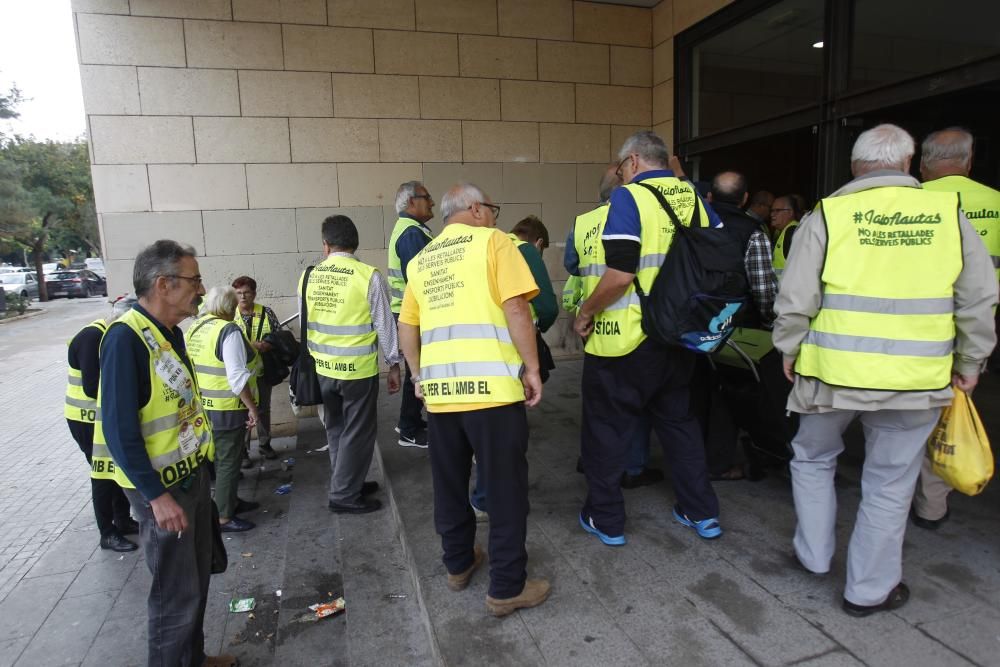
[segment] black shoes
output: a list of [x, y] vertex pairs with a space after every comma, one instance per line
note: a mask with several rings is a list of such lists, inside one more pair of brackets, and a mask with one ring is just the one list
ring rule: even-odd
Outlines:
[[138, 549], [138, 545], [119, 534], [115, 533], [110, 535], [101, 537], [100, 542], [100, 548], [103, 549], [121, 553], [134, 551]]
[[340, 503], [328, 502], [329, 510], [335, 513], [348, 514], [363, 514], [373, 512], [379, 510], [382, 506], [381, 502], [377, 499], [362, 497], [355, 503]]
[[252, 501], [246, 501], [237, 497], [237, 502], [234, 509], [234, 514], [239, 514], [253, 511], [259, 509], [260, 503]]
[[120, 522], [116, 521], [115, 523], [119, 534], [122, 535], [138, 534], [139, 530], [139, 524], [130, 518]]
[[243, 532], [248, 531], [256, 527], [256, 526], [253, 522], [236, 517], [232, 517], [229, 521], [220, 525], [220, 532]]
[[375, 481], [367, 481], [363, 483], [360, 492], [360, 496], [366, 496], [371, 494], [375, 492], [379, 489], [379, 484]]
[[936, 530], [950, 518], [950, 509], [946, 510], [946, 513], [941, 518], [936, 520], [926, 519], [918, 516], [915, 510], [911, 508], [910, 517], [913, 524], [925, 530]]
[[900, 582], [896, 587], [891, 590], [886, 600], [879, 604], [867, 606], [865, 605], [858, 605], [850, 602], [845, 598], [842, 605], [843, 610], [850, 616], [859, 618], [868, 616], [876, 612], [893, 610], [901, 607], [906, 604], [910, 596], [909, 588], [904, 583]]
[[632, 489], [657, 483], [664, 479], [664, 473], [660, 470], [652, 468], [645, 468], [637, 475], [629, 475], [627, 472], [622, 474], [621, 487], [625, 489]]
[[278, 453], [269, 445], [259, 445], [259, 452], [262, 457], [269, 460], [273, 460], [278, 458]]

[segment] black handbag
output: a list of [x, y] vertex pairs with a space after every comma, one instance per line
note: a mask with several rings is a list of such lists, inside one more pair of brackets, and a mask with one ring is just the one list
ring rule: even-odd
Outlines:
[[549, 347], [543, 337], [540, 330], [536, 328], [536, 338], [537, 352], [539, 364], [540, 377], [544, 384], [549, 378], [551, 370], [555, 369], [556, 366]]
[[292, 366], [289, 380], [292, 397], [295, 405], [300, 406], [321, 405], [323, 401], [314, 359], [308, 351], [306, 330], [308, 317], [306, 299], [308, 280], [314, 266], [308, 266], [302, 280], [300, 314], [300, 334], [299, 355]]

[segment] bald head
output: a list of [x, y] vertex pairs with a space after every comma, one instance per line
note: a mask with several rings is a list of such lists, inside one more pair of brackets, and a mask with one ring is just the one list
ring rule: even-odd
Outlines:
[[713, 202], [720, 202], [740, 207], [746, 203], [748, 197], [746, 179], [742, 174], [732, 171], [726, 171], [716, 175], [711, 184], [711, 198]]
[[618, 163], [610, 163], [607, 167], [601, 179], [599, 186], [599, 194], [601, 202], [609, 201], [612, 191], [616, 188], [622, 185], [622, 181], [617, 171]]
[[947, 176], [956, 175], [968, 176], [971, 170], [974, 147], [974, 140], [972, 134], [963, 128], [953, 127], [931, 133], [924, 141], [921, 147], [921, 158], [920, 169], [922, 181], [929, 181]]

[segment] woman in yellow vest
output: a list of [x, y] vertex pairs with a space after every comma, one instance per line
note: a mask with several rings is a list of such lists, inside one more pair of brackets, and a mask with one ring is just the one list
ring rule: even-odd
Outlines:
[[[255, 302], [257, 283], [251, 276], [240, 276], [233, 281], [232, 286], [238, 298], [238, 311], [235, 320], [252, 347], [262, 355], [271, 351], [272, 346], [263, 340], [266, 335], [278, 329], [279, 323], [277, 317], [272, 309]], [[278, 455], [271, 446], [271, 415], [270, 410], [272, 385], [262, 379], [257, 383], [258, 399], [258, 419], [256, 427], [261, 457], [271, 460], [276, 459]], [[250, 435], [252, 430], [248, 429], [244, 449], [242, 467], [248, 468], [253, 465], [249, 457]]]
[[203, 404], [212, 426], [216, 452], [215, 464], [216, 474], [215, 501], [219, 511], [219, 520], [222, 532], [241, 532], [255, 528], [255, 523], [237, 517], [236, 512], [256, 509], [260, 504], [237, 499], [241, 457], [246, 431], [257, 423], [258, 413], [256, 401], [257, 379], [260, 368], [260, 357], [233, 320], [237, 306], [236, 291], [230, 287], [213, 287], [207, 294], [202, 312], [185, 334], [187, 349], [195, 370]]

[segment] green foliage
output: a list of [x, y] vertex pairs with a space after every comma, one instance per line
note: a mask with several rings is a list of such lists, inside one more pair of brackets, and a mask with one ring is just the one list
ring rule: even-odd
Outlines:
[[28, 309], [30, 302], [30, 298], [25, 298], [16, 293], [6, 293], [7, 316], [9, 317], [23, 314]]
[[0, 119], [7, 119], [19, 117], [19, 112], [15, 109], [23, 99], [21, 92], [16, 85], [12, 85], [9, 91], [4, 94], [0, 94]]

